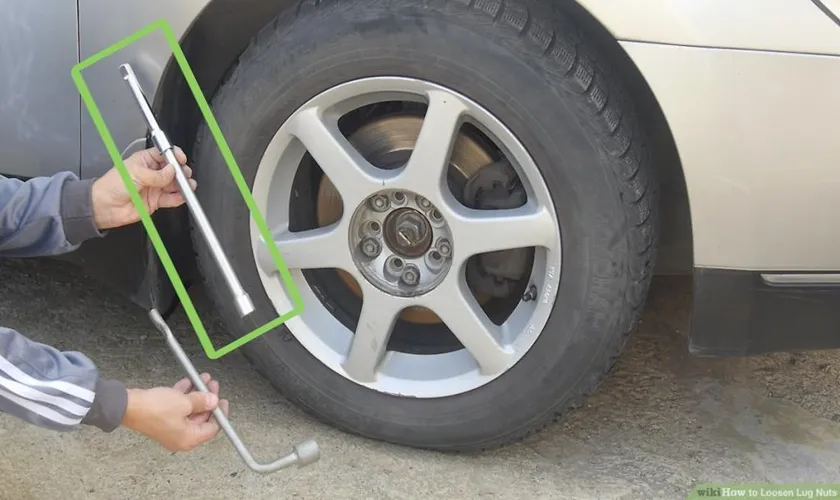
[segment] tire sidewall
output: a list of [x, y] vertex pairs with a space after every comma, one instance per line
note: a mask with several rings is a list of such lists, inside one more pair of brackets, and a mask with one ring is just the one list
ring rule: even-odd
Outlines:
[[[427, 80], [464, 94], [490, 111], [516, 135], [534, 159], [550, 190], [561, 229], [563, 268], [553, 311], [537, 342], [518, 364], [491, 383], [459, 396], [427, 400], [397, 397], [372, 391], [339, 375], [318, 361], [283, 326], [262, 336], [243, 348], [275, 385], [296, 402], [334, 424], [357, 433], [420, 446], [444, 447], [478, 442], [513, 432], [570, 401], [581, 391], [581, 379], [597, 376], [619, 340], [629, 275], [625, 272], [630, 253], [626, 240], [627, 224], [616, 179], [597, 140], [598, 130], [578, 96], [563, 87], [562, 74], [533, 45], [487, 21], [487, 17], [454, 6], [432, 9], [408, 2], [347, 1], [280, 18], [275, 27], [260, 35], [213, 101], [213, 112], [248, 184], [252, 185], [262, 154], [275, 132], [297, 108], [319, 93], [347, 81], [370, 76], [404, 76]], [[248, 232], [249, 214], [215, 144], [204, 129], [195, 151], [198, 194], [258, 309], [251, 317], [242, 321], [224, 297], [217, 302], [234, 336], [243, 335], [276, 318], [276, 312], [261, 286]], [[200, 261], [211, 292], [220, 279], [202, 243], [198, 241]]]

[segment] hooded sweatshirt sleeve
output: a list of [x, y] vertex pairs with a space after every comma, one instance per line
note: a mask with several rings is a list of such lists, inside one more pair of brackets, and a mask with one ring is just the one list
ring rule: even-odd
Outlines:
[[[121, 423], [127, 403], [126, 387], [118, 381], [102, 379], [94, 363], [81, 353], [60, 351], [52, 347], [32, 341], [13, 329], [0, 327], [0, 412], [9, 414], [41, 427], [62, 431], [74, 430], [83, 425], [93, 425], [109, 433]], [[0, 177], [0, 257], [50, 256], [73, 251], [85, 240], [102, 236], [94, 224], [91, 193], [92, 181], [81, 181], [71, 173], [65, 172], [49, 177], [40, 177], [25, 181]]]
[[24, 257], [53, 256], [74, 251], [86, 240], [103, 236], [94, 223], [92, 200], [92, 180], [80, 180], [70, 172], [64, 172], [48, 177], [38, 177], [25, 181], [0, 176], [0, 257]]
[[120, 425], [127, 405], [127, 389], [120, 381], [101, 379], [94, 363], [81, 353], [60, 351], [52, 347], [32, 341], [12, 329], [0, 327], [0, 411], [12, 415], [37, 426], [59, 431], [77, 430], [82, 425], [94, 426], [106, 432], [110, 432]]

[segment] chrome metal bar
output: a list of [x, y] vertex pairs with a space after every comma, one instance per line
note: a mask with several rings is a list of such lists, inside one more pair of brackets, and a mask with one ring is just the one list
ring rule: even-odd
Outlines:
[[[320, 459], [320, 451], [316, 442], [311, 439], [298, 444], [293, 448], [293, 452], [273, 462], [266, 464], [261, 464], [255, 461], [249, 451], [234, 430], [221, 408], [217, 407], [212, 413], [216, 420], [248, 467], [252, 470], [259, 473], [271, 473], [292, 465], [305, 466]], [[156, 327], [164, 336], [171, 350], [182, 366], [195, 387], [202, 392], [209, 392], [208, 388], [174, 336], [171, 330], [156, 309], [151, 309], [149, 316]]]
[[166, 135], [159, 125], [146, 97], [132, 68], [129, 64], [124, 64], [119, 67], [122, 75], [133, 95], [150, 131], [153, 142], [165, 159], [175, 167], [176, 175], [176, 180], [200, 232], [206, 241], [217, 264], [221, 270], [235, 302], [236, 307], [241, 317], [246, 316], [255, 310], [253, 303], [241, 284], [221, 246], [201, 206], [179, 164], [175, 156], [173, 145], [169, 141]]

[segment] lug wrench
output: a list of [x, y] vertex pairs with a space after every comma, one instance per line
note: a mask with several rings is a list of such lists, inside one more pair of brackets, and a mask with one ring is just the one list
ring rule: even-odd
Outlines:
[[225, 254], [208, 220], [176, 158], [173, 146], [164, 132], [160, 127], [154, 114], [130, 64], [124, 64], [119, 67], [122, 75], [133, 95], [151, 133], [151, 138], [154, 144], [169, 163], [175, 168], [176, 180], [185, 199], [186, 203], [198, 226], [199, 231], [205, 239], [210, 249], [214, 259], [220, 268], [231, 293], [240, 316], [244, 317], [253, 312], [255, 308], [249, 296], [241, 284]]
[[[172, 145], [158, 123], [130, 65], [126, 63], [119, 68], [146, 121], [152, 136], [152, 141], [165, 158], [175, 169], [177, 182], [189, 208], [197, 223], [199, 230], [206, 240], [217, 263], [222, 270], [241, 316], [245, 316], [254, 311], [254, 306], [249, 296], [242, 286], [226, 257], [216, 237], [214, 232], [176, 159]], [[271, 463], [263, 464], [257, 463], [234, 430], [221, 408], [217, 407], [212, 413], [214, 417], [248, 467], [257, 473], [270, 473], [294, 465], [305, 466], [320, 459], [320, 451], [316, 442], [311, 440], [304, 441], [293, 448], [293, 452]], [[155, 326], [164, 336], [171, 350], [185, 371], [196, 389], [202, 392], [210, 392], [187, 355], [158, 311], [153, 308], [148, 314]]]
[[[309, 440], [300, 443], [293, 448], [293, 452], [269, 464], [263, 464], [257, 463], [236, 433], [221, 408], [217, 407], [213, 410], [212, 414], [249, 468], [257, 473], [271, 473], [292, 465], [304, 466], [317, 461], [320, 457], [319, 447], [315, 441]], [[171, 330], [156, 309], [151, 309], [149, 316], [156, 327], [165, 337], [168, 344], [173, 353], [187, 373], [194, 386], [201, 392], [209, 392], [208, 388], [174, 336]]]

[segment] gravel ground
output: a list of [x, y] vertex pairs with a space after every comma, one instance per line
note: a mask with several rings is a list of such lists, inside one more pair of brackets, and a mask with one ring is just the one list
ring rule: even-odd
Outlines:
[[[287, 452], [294, 441], [316, 436], [323, 451], [320, 463], [261, 477], [249, 472], [223, 436], [190, 454], [171, 454], [123, 428], [109, 435], [90, 429], [68, 434], [51, 433], [0, 415], [0, 498], [12, 500], [43, 499], [203, 498], [402, 499], [411, 498], [682, 499], [693, 484], [703, 481], [752, 482], [828, 482], [840, 478], [840, 405], [837, 386], [840, 379], [840, 351], [734, 359], [700, 359], [687, 356], [685, 333], [689, 318], [690, 280], [679, 278], [658, 279], [643, 320], [618, 364], [587, 404], [523, 443], [479, 455], [465, 456], [418, 451], [350, 436], [316, 422], [279, 396], [236, 352], [216, 361], [207, 360], [183, 315], [178, 312], [171, 323], [199, 369], [205, 369], [221, 380], [223, 395], [231, 400], [231, 420], [259, 460]], [[0, 323], [62, 349], [80, 350], [96, 360], [104, 374], [138, 386], [170, 384], [183, 375], [147, 318], [146, 312], [83, 276], [76, 268], [59, 261], [4, 261], [0, 267]], [[194, 292], [200, 313], [208, 308], [200, 289]]]

